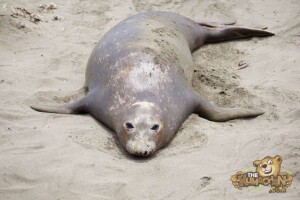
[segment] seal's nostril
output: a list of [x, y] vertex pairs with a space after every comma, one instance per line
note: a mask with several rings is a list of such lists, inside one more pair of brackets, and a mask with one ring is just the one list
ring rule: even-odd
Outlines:
[[148, 153], [148, 151], [145, 151], [144, 154], [145, 157]]
[[147, 147], [150, 147], [150, 144], [147, 144]]

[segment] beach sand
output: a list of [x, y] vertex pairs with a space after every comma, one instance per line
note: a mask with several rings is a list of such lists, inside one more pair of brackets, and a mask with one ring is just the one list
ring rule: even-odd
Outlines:
[[[125, 1], [109, 0], [96, 1], [72, 0], [60, 1], [16, 0], [12, 1], [2, 0], [0, 4], [0, 131], [0, 199], [6, 200], [45, 199], [53, 200], [126, 199], [130, 200], [149, 199], [165, 200], [196, 199], [299, 199], [300, 195], [300, 37], [300, 0], [281, 0], [247, 1], [239, 0], [223, 1], [167, 0], [147, 1], [141, 0]], [[203, 46], [193, 54], [195, 65], [193, 87], [205, 97], [219, 106], [260, 108], [265, 111], [264, 115], [249, 120], [234, 120], [223, 123], [212, 122], [191, 114], [171, 143], [152, 157], [147, 159], [135, 159], [127, 155], [120, 146], [114, 134], [88, 115], [67, 115], [35, 112], [29, 106], [41, 101], [53, 102], [83, 86], [87, 60], [94, 46], [109, 29], [125, 18], [138, 12], [149, 10], [159, 10], [175, 12], [198, 21], [230, 22], [235, 20], [237, 25], [266, 28], [277, 35], [271, 37], [227, 42]], [[233, 187], [230, 177], [238, 171], [248, 169], [255, 171], [252, 161], [279, 154], [283, 160], [281, 167], [292, 174], [293, 182], [285, 194], [269, 194], [270, 187], [246, 188], [239, 190]], [[54, 9], [50, 7], [41, 11], [40, 4], [52, 2], [58, 6]], [[34, 22], [25, 11], [16, 7], [23, 8], [32, 13], [36, 13]], [[242, 61], [248, 63], [248, 67], [240, 70], [238, 64]]]

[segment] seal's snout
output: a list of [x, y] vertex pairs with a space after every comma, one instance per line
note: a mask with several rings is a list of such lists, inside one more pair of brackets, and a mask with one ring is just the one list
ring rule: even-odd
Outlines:
[[145, 156], [145, 157], [149, 155], [150, 155], [150, 151], [149, 153], [146, 149], [145, 151], [141, 151], [132, 153], [131, 154], [135, 156]]
[[139, 136], [141, 137], [135, 137], [128, 140], [126, 146], [126, 150], [131, 154], [137, 156], [148, 156], [155, 152], [156, 148], [155, 142], [148, 139], [150, 138], [146, 137], [143, 137]]

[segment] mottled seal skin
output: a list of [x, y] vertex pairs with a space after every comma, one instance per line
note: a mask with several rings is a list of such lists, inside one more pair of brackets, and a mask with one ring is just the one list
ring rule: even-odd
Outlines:
[[166, 12], [150, 12], [134, 15], [121, 22], [106, 33], [96, 46], [90, 56], [86, 71], [86, 80], [84, 88], [83, 97], [72, 103], [60, 106], [38, 105], [30, 106], [35, 110], [44, 112], [63, 113], [67, 114], [88, 112], [96, 119], [117, 133], [119, 140], [127, 151], [131, 154], [145, 156], [150, 155], [168, 143], [181, 125], [191, 113], [196, 113], [200, 116], [212, 121], [225, 121], [238, 118], [254, 117], [263, 114], [262, 110], [252, 109], [220, 108], [207, 101], [192, 89], [191, 85], [193, 70], [193, 61], [191, 52], [203, 44], [243, 38], [271, 36], [275, 34], [262, 30], [231, 26], [217, 27], [205, 24], [198, 23], [177, 14]]

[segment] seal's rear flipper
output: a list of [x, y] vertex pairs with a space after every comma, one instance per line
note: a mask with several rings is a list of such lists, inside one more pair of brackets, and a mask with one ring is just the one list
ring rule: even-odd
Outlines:
[[243, 27], [233, 26], [228, 26], [230, 27], [218, 28], [207, 28], [207, 35], [205, 41], [205, 43], [214, 43], [224, 41], [239, 39], [242, 39], [254, 37], [263, 37], [272, 36], [276, 34], [270, 32], [258, 29], [247, 28]]
[[73, 103], [71, 103], [63, 105], [55, 106], [57, 105], [31, 105], [30, 107], [34, 110], [41, 112], [53, 113], [68, 114], [84, 113], [87, 112], [86, 99], [85, 97]]
[[220, 122], [224, 122], [230, 120], [242, 118], [246, 118], [255, 117], [264, 114], [264, 112], [258, 109], [237, 108], [222, 108], [215, 105], [202, 98], [199, 94], [195, 95], [196, 103], [196, 109], [195, 107], [194, 113], [198, 114], [199, 116], [209, 120], [212, 121]]
[[211, 28], [223, 27], [229, 25], [233, 25], [237, 22], [235, 21], [229, 21], [227, 22], [197, 22], [199, 25]]

